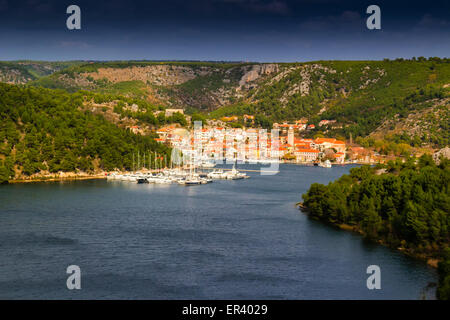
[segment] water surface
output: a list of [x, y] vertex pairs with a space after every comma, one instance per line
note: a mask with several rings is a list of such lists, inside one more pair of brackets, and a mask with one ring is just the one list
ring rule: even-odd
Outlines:
[[[101, 180], [23, 184], [0, 186], [0, 299], [6, 299], [239, 299], [419, 299], [426, 284], [437, 281], [436, 271], [424, 264], [384, 247], [365, 242], [360, 236], [331, 227], [310, 219], [299, 211], [295, 205], [313, 182], [327, 183], [348, 172], [350, 167], [319, 168], [282, 165], [280, 173], [273, 176], [263, 176], [250, 172], [251, 179], [236, 181], [217, 181], [211, 184], [198, 186], [160, 185], [139, 185], [125, 182]], [[66, 267], [73, 264], [79, 265], [82, 273], [81, 290], [69, 291], [66, 287]], [[366, 267], [373, 264], [381, 266], [382, 290], [368, 290], [366, 286]]]

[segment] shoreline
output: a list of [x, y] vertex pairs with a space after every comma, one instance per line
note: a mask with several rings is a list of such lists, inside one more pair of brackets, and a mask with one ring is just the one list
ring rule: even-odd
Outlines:
[[[432, 268], [437, 268], [439, 263], [440, 259], [430, 257], [423, 254], [416, 254], [407, 250], [407, 248], [403, 247], [396, 247], [392, 246], [387, 243], [382, 239], [378, 239], [374, 240], [369, 240], [378, 244], [402, 253], [411, 258], [423, 261], [429, 266], [434, 267]], [[338, 224], [334, 226], [336, 226], [341, 230], [353, 232], [363, 236], [364, 239], [366, 239], [363, 232], [354, 226], [346, 224]]]
[[425, 263], [429, 266], [435, 269], [439, 268], [438, 267], [438, 263], [442, 260], [432, 257], [428, 256], [424, 254], [417, 254], [413, 252], [409, 251], [404, 247], [396, 247], [391, 245], [387, 243], [382, 239], [369, 239], [364, 236], [364, 233], [355, 226], [343, 223], [338, 224], [316, 218], [311, 217], [307, 212], [307, 208], [301, 203], [296, 203], [302, 213], [307, 215], [311, 219], [324, 223], [340, 230], [354, 233], [362, 236], [362, 239], [366, 239], [372, 242], [383, 246], [395, 251], [400, 252], [409, 257], [414, 259], [419, 260]]
[[[12, 179], [3, 184], [18, 184], [22, 183], [45, 182], [70, 181], [81, 180], [106, 179], [108, 172], [104, 172], [95, 174], [77, 174], [73, 172], [66, 172], [62, 175], [54, 174], [56, 175], [39, 176], [24, 178]], [[280, 161], [280, 164], [288, 164], [300, 166], [314, 166], [314, 163], [308, 162], [296, 162]], [[339, 164], [334, 164], [334, 166], [343, 166], [348, 165], [357, 164], [361, 165], [363, 163], [343, 163]], [[152, 172], [158, 172], [158, 169], [146, 170]], [[119, 172], [125, 174], [132, 172], [124, 171]]]
[[[40, 176], [31, 177], [25, 178], [21, 178], [9, 180], [6, 184], [18, 184], [22, 183], [43, 182], [71, 181], [82, 180], [107, 179], [107, 175], [113, 172], [124, 174], [132, 174], [132, 171], [112, 171], [110, 172], [104, 172], [93, 174], [79, 174], [72, 172], [64, 172], [63, 174], [59, 174]], [[146, 172], [153, 172], [151, 173], [159, 172], [156, 168], [151, 170], [143, 170]]]
[[[70, 181], [81, 180], [106, 179], [108, 173], [104, 172], [96, 174], [77, 174], [72, 172], [68, 172], [63, 175], [58, 175], [38, 176], [34, 177], [13, 179], [6, 182], [3, 184], [18, 184], [22, 183], [45, 182]], [[315, 166], [314, 163], [308, 162], [296, 162], [280, 161], [280, 164], [285, 164], [301, 166]], [[332, 166], [343, 166], [355, 164], [360, 165], [364, 163], [341, 163], [339, 164], [335, 164]], [[127, 174], [132, 173], [127, 171], [120, 171], [120, 173]], [[146, 170], [152, 172], [158, 172], [158, 169]]]
[[[336, 166], [358, 165], [375, 165], [379, 163], [371, 162], [352, 162], [334, 163], [332, 162], [331, 164], [333, 167]], [[312, 162], [300, 162], [284, 160], [282, 161], [280, 161], [280, 163], [285, 164], [290, 164], [302, 166], [317, 166], [318, 163]]]
[[17, 179], [9, 180], [7, 184], [33, 183], [34, 182], [50, 182], [67, 181], [84, 180], [105, 179], [106, 179], [106, 177], [103, 173], [103, 175], [98, 174], [96, 175], [85, 175], [73, 176], [61, 177], [55, 176], [43, 177], [39, 177], [28, 179]]

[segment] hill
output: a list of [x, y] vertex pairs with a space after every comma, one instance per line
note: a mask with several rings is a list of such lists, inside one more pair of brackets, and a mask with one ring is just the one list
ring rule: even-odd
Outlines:
[[[448, 109], [450, 94], [450, 59], [418, 57], [411, 60], [355, 61], [322, 61], [303, 63], [239, 63], [121, 61], [113, 62], [78, 63], [27, 82], [32, 86], [63, 89], [69, 92], [84, 90], [109, 95], [121, 95], [127, 97], [138, 98], [162, 109], [169, 107], [182, 108], [189, 113], [201, 112], [207, 117], [213, 119], [234, 115], [239, 117], [239, 122], [243, 123], [243, 114], [256, 115], [256, 125], [270, 127], [273, 122], [293, 121], [305, 117], [318, 128], [311, 135], [320, 134], [367, 139], [366, 145], [378, 139], [385, 140], [384, 144], [397, 143], [435, 148], [440, 148], [449, 145], [449, 116]], [[316, 125], [323, 119], [336, 121], [332, 125], [320, 127]]]
[[153, 135], [137, 135], [108, 121], [101, 115], [96, 115], [90, 110], [85, 108], [84, 103], [85, 96], [81, 93], [72, 94], [62, 91], [30, 87], [26, 88], [13, 85], [0, 84], [0, 182], [4, 182], [10, 179], [29, 176], [39, 173], [74, 172], [93, 172], [102, 170], [127, 169], [132, 169], [132, 156], [138, 152], [142, 154], [149, 152], [156, 152], [160, 155], [170, 156], [168, 148], [156, 142]]
[[345, 175], [336, 181], [326, 185], [316, 183], [311, 185], [307, 193], [303, 195], [303, 208], [308, 212], [309, 216], [339, 226], [344, 225], [348, 228], [361, 233], [366, 237], [394, 248], [416, 257], [442, 259], [439, 267], [440, 281], [438, 296], [443, 299], [450, 299], [450, 246], [450, 161], [444, 158], [440, 159], [440, 164], [436, 165], [430, 155], [424, 155], [418, 160], [411, 158], [405, 162], [391, 162], [384, 166], [373, 167], [365, 166], [351, 169], [350, 175]]
[[189, 62], [148, 62], [126, 61], [124, 62], [108, 62], [87, 64], [66, 69], [35, 81], [31, 85], [53, 88], [59, 88], [74, 92], [82, 89], [111, 94], [112, 93], [145, 98], [154, 103], [169, 106], [207, 110], [211, 110], [223, 105], [231, 103], [236, 97], [234, 90], [239, 86], [239, 82], [252, 64], [226, 63]]
[[0, 82], [3, 82], [13, 84], [23, 84], [52, 74], [56, 72], [70, 67], [76, 65], [84, 64], [86, 62], [78, 61], [57, 62], [35, 61], [30, 61], [25, 60], [21, 61], [0, 62]]

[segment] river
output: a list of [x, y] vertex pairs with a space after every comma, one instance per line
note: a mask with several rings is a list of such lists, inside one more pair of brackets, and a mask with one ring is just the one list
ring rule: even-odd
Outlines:
[[[249, 180], [221, 181], [199, 186], [159, 185], [140, 185], [128, 182], [98, 180], [0, 185], [0, 299], [357, 299], [418, 299], [428, 283], [437, 281], [436, 271], [420, 261], [414, 260], [388, 248], [363, 241], [361, 236], [334, 228], [310, 219], [295, 207], [312, 182], [327, 183], [348, 172], [351, 166], [325, 168], [290, 165], [285, 164], [277, 175], [265, 176], [252, 172]], [[81, 270], [81, 290], [68, 290], [66, 286], [66, 267], [77, 264]], [[378, 265], [381, 269], [381, 290], [368, 290], [366, 284], [368, 265]], [[434, 294], [429, 291], [428, 298], [434, 298]]]

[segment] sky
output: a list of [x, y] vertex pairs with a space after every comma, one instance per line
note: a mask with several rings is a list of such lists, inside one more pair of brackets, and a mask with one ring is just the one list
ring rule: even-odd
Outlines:
[[[288, 62], [323, 60], [373, 60], [426, 56], [450, 57], [450, 0], [429, 1], [325, 0], [131, 0], [124, 1], [82, 0], [0, 0], [0, 60], [30, 59], [35, 60], [194, 60], [227, 61]], [[367, 7], [374, 4], [381, 8], [381, 30], [370, 30], [366, 27]], [[81, 30], [68, 30], [66, 26], [68, 16], [66, 8], [73, 3], [81, 8]]]

